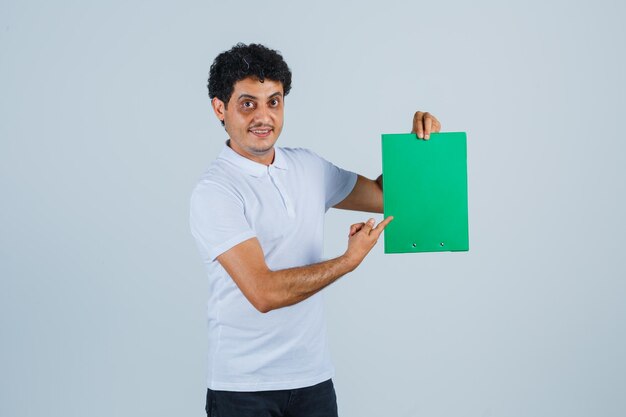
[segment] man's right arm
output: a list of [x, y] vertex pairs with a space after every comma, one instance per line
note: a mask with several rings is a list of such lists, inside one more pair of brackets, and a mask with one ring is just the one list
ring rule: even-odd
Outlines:
[[357, 268], [376, 243], [381, 233], [394, 217], [389, 217], [374, 227], [373, 218], [365, 223], [353, 224], [350, 229], [348, 247], [344, 254], [336, 258], [310, 265], [274, 271], [270, 270], [266, 264], [261, 246], [255, 237], [244, 241], [218, 256], [217, 259], [235, 282], [244, 295], [256, 309], [263, 313], [276, 309], [295, 304], [306, 299], [332, 283], [345, 274]]

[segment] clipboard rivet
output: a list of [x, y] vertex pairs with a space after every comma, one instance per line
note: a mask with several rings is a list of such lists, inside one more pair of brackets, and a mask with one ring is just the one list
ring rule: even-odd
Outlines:
[[441, 242], [440, 245], [441, 246], [443, 247], [444, 246], [444, 242]]
[[417, 246], [416, 243], [413, 243], [412, 246], [415, 247]]

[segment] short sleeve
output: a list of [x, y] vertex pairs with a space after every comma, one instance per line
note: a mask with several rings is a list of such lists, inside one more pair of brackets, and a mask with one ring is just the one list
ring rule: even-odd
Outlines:
[[249, 225], [244, 213], [243, 201], [233, 192], [218, 184], [210, 182], [202, 182], [197, 185], [192, 194], [190, 204], [190, 224], [191, 232], [195, 239], [203, 257], [207, 257], [211, 261], [236, 245], [256, 235]]
[[340, 168], [323, 158], [319, 157], [324, 167], [324, 180], [326, 201], [325, 206], [326, 211], [330, 208], [344, 200], [348, 196], [355, 186], [357, 179], [357, 174], [353, 172]]

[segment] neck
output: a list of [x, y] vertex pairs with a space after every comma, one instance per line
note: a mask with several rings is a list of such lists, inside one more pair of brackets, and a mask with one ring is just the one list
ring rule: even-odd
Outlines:
[[268, 166], [272, 164], [274, 160], [275, 154], [275, 150], [273, 145], [270, 149], [263, 152], [255, 153], [246, 152], [244, 149], [240, 149], [237, 145], [233, 146], [233, 142], [229, 139], [227, 142], [227, 146], [229, 146], [233, 151], [247, 159], [251, 160], [258, 163]]

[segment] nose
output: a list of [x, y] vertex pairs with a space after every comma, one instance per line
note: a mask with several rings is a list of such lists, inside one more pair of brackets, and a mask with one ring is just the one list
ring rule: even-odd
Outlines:
[[259, 106], [256, 112], [255, 111], [255, 115], [254, 119], [255, 123], [266, 125], [267, 124], [271, 124], [272, 120], [272, 117], [271, 112], [268, 106]]

